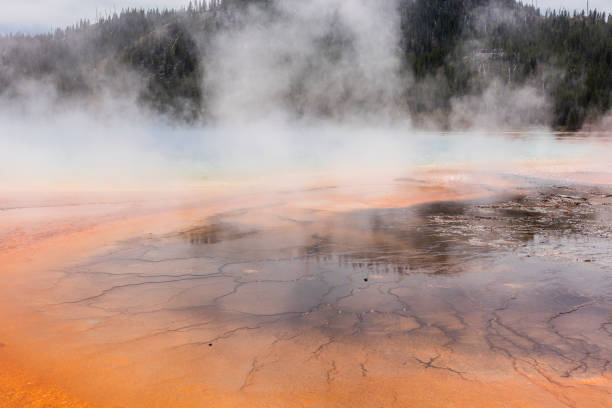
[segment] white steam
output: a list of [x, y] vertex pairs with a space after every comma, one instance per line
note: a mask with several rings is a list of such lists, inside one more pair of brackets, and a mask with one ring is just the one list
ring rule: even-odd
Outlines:
[[[115, 91], [59, 104], [53, 88], [40, 81], [15, 85], [24, 104], [5, 99], [0, 102], [0, 183], [3, 188], [52, 188], [59, 185], [163, 188], [170, 185], [191, 185], [216, 180], [264, 177], [299, 178], [306, 185], [310, 174], [314, 183], [324, 177], [329, 185], [337, 177], [357, 183], [365, 181], [368, 175], [378, 175], [386, 180], [409, 175], [417, 166], [470, 163], [484, 168], [513, 160], [531, 160], [574, 157], [578, 149], [538, 136], [528, 143], [513, 138], [470, 132], [454, 135], [416, 130], [402, 104], [405, 86], [414, 79], [400, 75], [399, 23], [394, 1], [376, 0], [279, 0], [277, 13], [270, 16], [253, 7], [240, 17], [243, 24], [218, 34], [203, 61], [207, 91], [213, 92], [208, 106], [214, 119], [210, 124], [177, 128], [136, 107], [139, 84], [128, 70], [120, 74], [129, 90], [119, 96]], [[499, 82], [493, 82], [482, 96], [456, 99], [448, 121], [453, 127], [484, 130], [517, 129], [548, 115], [548, 101], [532, 87], [509, 89]], [[434, 76], [421, 83], [424, 97], [438, 85]], [[592, 152], [586, 147], [580, 154], [587, 155]]]
[[223, 121], [250, 121], [268, 117], [291, 116], [296, 109], [305, 115], [324, 114], [334, 117], [353, 116], [390, 114], [401, 97], [402, 80], [399, 76], [400, 65], [399, 50], [399, 23], [394, 1], [326, 0], [301, 1], [295, 0], [280, 0], [277, 4], [280, 16], [270, 17], [253, 7], [242, 17], [245, 23], [242, 28], [221, 33], [215, 40], [213, 51], [206, 61], [207, 79], [215, 92], [213, 113]]

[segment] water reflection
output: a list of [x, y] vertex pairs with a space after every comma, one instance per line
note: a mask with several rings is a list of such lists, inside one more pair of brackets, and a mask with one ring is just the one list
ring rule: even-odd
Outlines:
[[203, 225], [184, 232], [182, 234], [192, 245], [205, 245], [214, 244], [225, 241], [237, 240], [252, 235], [257, 234], [257, 230], [242, 230], [236, 226], [231, 224], [217, 221], [213, 221], [212, 223]]
[[[83, 351], [88, 368], [100, 361], [108, 374], [108, 361], [119, 362], [111, 368], [121, 378], [152, 378], [168, 382], [181, 378], [171, 395], [191, 396], [188, 385], [205, 384], [212, 398], [246, 396], [250, 397], [229, 406], [252, 406], [260, 395], [273, 395], [270, 390], [295, 389], [323, 402], [311, 406], [329, 406], [334, 387], [362, 396], [387, 394], [379, 388], [393, 376], [402, 380], [388, 388], [392, 392], [441, 384], [440, 394], [455, 396], [457, 389], [488, 390], [531, 388], [530, 393], [542, 392], [539, 406], [557, 406], [556, 395], [570, 395], [579, 407], [600, 407], [609, 397], [611, 336], [609, 270], [600, 264], [611, 256], [612, 197], [588, 186], [540, 189], [526, 188], [515, 194], [483, 200], [441, 201], [404, 208], [381, 208], [338, 212], [317, 204], [298, 206], [264, 206], [216, 215], [178, 234], [150, 235], [120, 243], [116, 248], [68, 269], [51, 285], [45, 285], [45, 314], [71, 326], [52, 348], [65, 347], [62, 357]], [[283, 394], [283, 403], [264, 403], [260, 406], [290, 406], [300, 398]], [[559, 254], [571, 253], [573, 262], [559, 262]], [[194, 396], [194, 403], [180, 406], [202, 406], [201, 394]], [[541, 250], [545, 257], [530, 256], [532, 249]], [[157, 383], [145, 386], [147, 394], [158, 388]], [[380, 401], [369, 401], [362, 406], [375, 406]], [[501, 389], [491, 386], [505, 380]], [[101, 406], [117, 406], [119, 400]], [[48, 336], [30, 336], [47, 341]], [[547, 392], [553, 383], [555, 394]], [[474, 402], [464, 406], [484, 406]]]
[[[526, 190], [521, 193], [495, 199], [433, 202], [408, 208], [372, 209], [338, 214], [318, 213], [309, 211], [296, 215], [273, 214], [274, 216], [289, 223], [291, 232], [270, 228], [260, 231], [251, 227], [246, 218], [257, 219], [260, 224], [267, 224], [262, 219], [269, 215], [252, 212], [215, 217], [212, 222], [185, 232], [184, 236], [192, 245], [209, 245], [232, 240], [236, 247], [245, 246], [253, 247], [252, 241], [240, 242], [258, 233], [257, 239], [260, 243], [281, 241], [293, 242], [287, 237], [300, 236], [297, 252], [293, 255], [301, 258], [327, 260], [332, 259], [355, 268], [391, 271], [402, 274], [415, 271], [436, 274], [459, 273], [468, 261], [490, 257], [538, 242], [570, 235], [602, 235], [610, 224], [597, 222], [596, 201], [602, 196], [598, 191], [577, 190], [568, 186], [543, 190]], [[296, 219], [308, 219], [303, 222], [296, 222]]]
[[338, 222], [342, 228], [361, 232], [353, 235], [348, 234], [327, 236], [324, 243], [313, 235], [314, 244], [308, 247], [310, 252], [317, 248], [319, 253], [337, 253], [343, 262], [383, 266], [399, 272], [416, 271], [431, 273], [448, 273], [461, 272], [466, 261], [493, 256], [538, 242], [568, 236], [605, 236], [609, 231], [609, 222], [598, 223], [596, 211], [590, 200], [600, 195], [575, 191], [568, 188], [559, 188], [546, 191], [533, 190], [522, 195], [487, 202], [471, 201], [449, 201], [426, 204], [409, 209], [367, 210], [346, 215]]

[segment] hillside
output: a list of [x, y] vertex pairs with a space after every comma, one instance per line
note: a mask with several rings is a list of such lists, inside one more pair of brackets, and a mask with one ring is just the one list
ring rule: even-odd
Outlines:
[[[400, 0], [393, 11], [395, 17], [386, 17], [397, 29], [394, 36], [381, 37], [397, 59], [394, 75], [399, 79], [390, 93], [385, 84], [367, 87], [373, 82], [363, 61], [375, 62], [373, 57], [361, 58], [359, 54], [364, 52], [356, 38], [356, 28], [346, 24], [332, 3], [313, 29], [307, 52], [295, 45], [296, 53], [286, 49], [300, 40], [287, 39], [282, 52], [274, 55], [273, 69], [278, 69], [278, 83], [269, 85], [286, 108], [296, 116], [343, 117], [349, 112], [377, 112], [382, 106], [394, 116], [407, 114], [416, 122], [434, 122], [446, 128], [458, 125], [448, 119], [458, 102], [482, 97], [492, 85], [513, 91], [528, 87], [549, 101], [543, 113], [524, 120], [529, 124], [549, 125], [557, 129], [577, 130], [607, 113], [612, 99], [612, 19], [596, 11], [579, 14], [547, 12], [509, 0]], [[41, 82], [52, 89], [56, 103], [131, 92], [140, 106], [174, 121], [190, 123], [215, 120], [215, 105], [226, 90], [218, 84], [217, 59], [223, 56], [223, 45], [240, 46], [231, 35], [255, 27], [268, 36], [267, 27], [289, 27], [301, 23], [292, 12], [291, 0], [280, 2], [261, 0], [213, 0], [209, 5], [198, 1], [181, 10], [127, 10], [100, 18], [97, 22], [82, 21], [71, 27], [43, 35], [11, 35], [0, 38], [0, 98], [8, 102], [24, 99], [24, 82]], [[263, 38], [272, 42], [280, 38]], [[367, 36], [377, 35], [374, 29]], [[256, 60], [244, 64], [258, 64]]]

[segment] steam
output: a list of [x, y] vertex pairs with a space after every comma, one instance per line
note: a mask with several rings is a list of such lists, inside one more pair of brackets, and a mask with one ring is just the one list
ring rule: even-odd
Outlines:
[[505, 85], [495, 79], [481, 95], [456, 99], [452, 102], [453, 108], [450, 117], [450, 125], [452, 129], [470, 129], [499, 131], [504, 130], [523, 130], [527, 129], [536, 130], [546, 130], [545, 124], [549, 122], [550, 114], [550, 106], [546, 97], [535, 87], [526, 85], [518, 88], [513, 88]]
[[399, 24], [394, 1], [324, 0], [305, 1], [281, 0], [277, 4], [280, 17], [270, 17], [251, 7], [242, 17], [245, 21], [241, 28], [224, 32], [216, 39], [208, 68], [208, 79], [214, 88], [217, 99], [213, 107], [215, 115], [223, 121], [250, 121], [265, 117], [291, 117], [294, 110], [307, 117], [322, 114], [338, 119], [370, 116], [379, 119], [392, 114], [400, 99], [403, 81], [400, 77], [399, 40]]
[[[395, 1], [379, 0], [277, 0], [273, 14], [251, 6], [211, 39], [197, 38], [199, 44], [209, 45], [202, 59], [208, 121], [181, 126], [138, 106], [138, 95], [145, 83], [136, 72], [112, 60], [88, 73], [98, 84], [93, 95], [88, 93], [64, 101], [50, 78], [14, 81], [0, 100], [0, 182], [4, 188], [47, 188], [60, 185], [137, 188], [144, 186], [155, 188], [172, 185], [189, 186], [205, 182], [246, 178], [284, 177], [286, 182], [296, 187], [318, 182], [322, 173], [327, 182], [344, 181], [361, 182], [369, 177], [384, 179], [409, 175], [418, 166], [466, 162], [486, 167], [511, 157], [530, 160], [545, 152], [548, 158], [570, 157], [576, 150], [540, 139], [535, 153], [519, 141], [477, 132], [524, 129], [542, 131], [550, 110], [549, 101], [532, 85], [514, 89], [493, 77], [482, 95], [453, 99], [451, 112], [446, 119], [451, 130], [463, 130], [460, 138], [425, 130], [436, 125], [413, 122], [403, 104], [406, 86], [416, 81], [402, 67], [399, 36], [400, 23]], [[434, 75], [418, 83], [424, 101], [443, 86]], [[466, 58], [479, 44], [466, 44], [458, 58]], [[111, 75], [115, 85], [106, 84]], [[85, 42], [76, 51], [84, 52]]]

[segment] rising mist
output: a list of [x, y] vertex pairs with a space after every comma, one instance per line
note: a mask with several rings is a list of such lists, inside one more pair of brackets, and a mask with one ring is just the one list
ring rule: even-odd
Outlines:
[[[378, 1], [229, 1], [197, 2], [182, 10], [126, 10], [91, 23], [87, 21], [49, 35], [11, 35], [0, 38], [0, 135], [4, 146], [1, 162], [4, 185], [72, 183], [99, 185], [196, 182], [229, 174], [272, 174], [282, 171], [380, 171], [383, 167], [406, 173], [416, 164], [434, 163], [444, 156], [437, 147], [444, 146], [454, 160], [478, 155], [469, 153], [476, 144], [479, 157], [493, 158], [511, 143], [476, 135], [478, 131], [510, 131], [535, 132], [580, 127], [584, 123], [603, 123], [609, 104], [588, 59], [579, 67], [553, 45], [564, 34], [556, 29], [566, 24], [578, 34], [598, 35], [611, 28], [604, 15], [541, 14], [539, 10], [511, 1], [460, 0], [440, 3], [416, 0]], [[439, 131], [463, 131], [461, 146], [439, 135]], [[526, 38], [535, 38], [537, 47], [521, 47]], [[536, 59], [538, 47], [552, 48]], [[595, 85], [598, 94], [587, 93]]]

